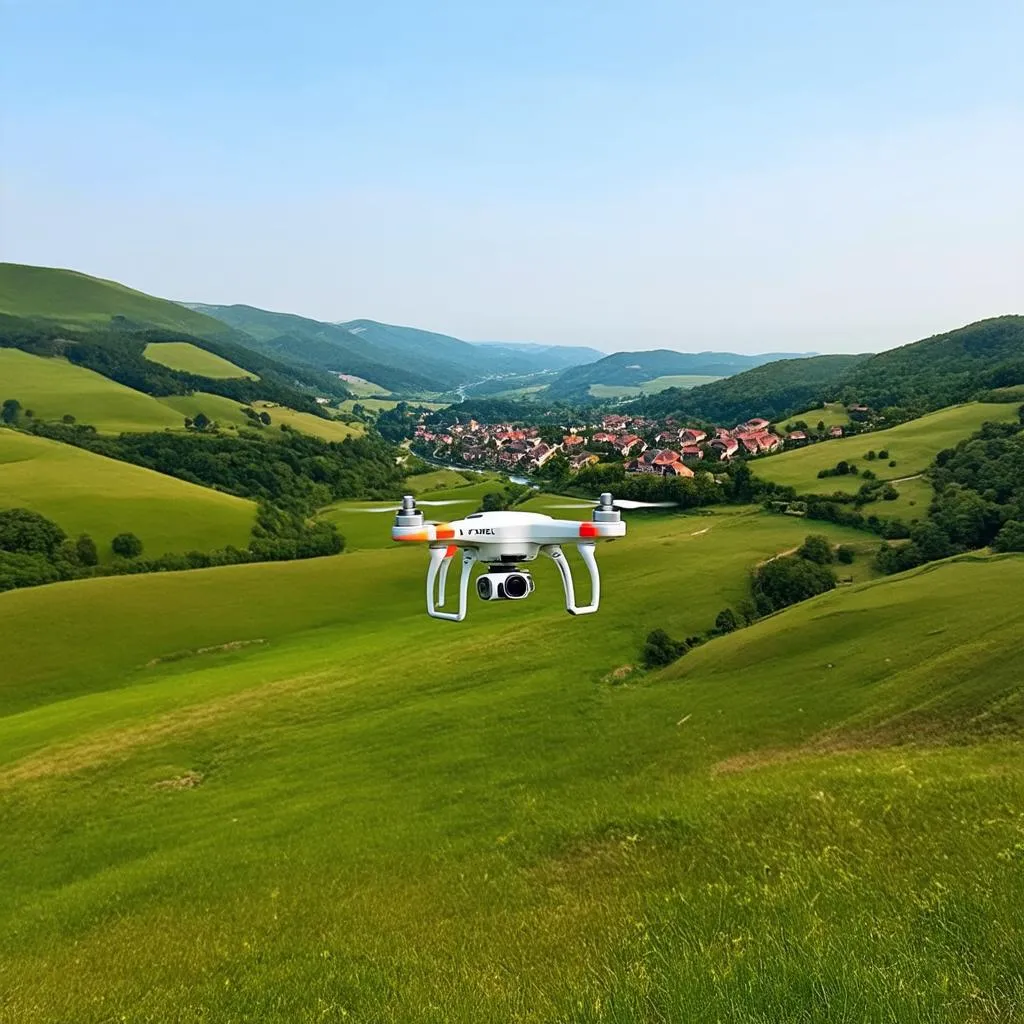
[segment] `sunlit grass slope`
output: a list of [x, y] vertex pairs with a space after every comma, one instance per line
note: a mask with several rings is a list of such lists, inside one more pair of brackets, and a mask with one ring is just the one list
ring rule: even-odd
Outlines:
[[191, 395], [177, 395], [160, 397], [158, 401], [178, 413], [178, 425], [183, 426], [185, 417], [194, 419], [201, 412], [223, 429], [251, 427], [251, 423], [242, 411], [242, 405], [237, 401], [218, 395], [202, 392], [197, 392]]
[[91, 326], [109, 323], [112, 317], [121, 316], [134, 323], [147, 324], [200, 336], [215, 337], [224, 333], [225, 327], [221, 322], [173, 302], [146, 294], [112, 281], [94, 277], [71, 270], [0, 262], [0, 311], [22, 317], [39, 317], [73, 326]]
[[[833, 467], [842, 460], [856, 463], [860, 469], [871, 469], [883, 480], [900, 478], [919, 473], [926, 469], [939, 451], [953, 446], [976, 431], [987, 421], [1012, 422], [1017, 419], [1019, 404], [970, 403], [943, 409], [889, 429], [812, 445], [759, 460], [752, 467], [758, 476], [776, 483], [795, 487], [800, 491], [839, 490], [856, 491], [864, 480], [858, 476], [831, 477], [820, 481], [817, 476], [819, 470]], [[867, 461], [863, 458], [869, 450], [888, 450], [890, 459]], [[890, 460], [895, 461], [895, 466], [889, 467]]]
[[272, 421], [272, 429], [277, 429], [281, 424], [285, 424], [301, 432], [315, 436], [327, 441], [342, 441], [349, 437], [357, 436], [363, 432], [362, 424], [350, 424], [337, 420], [321, 418], [310, 413], [301, 412], [269, 402], [255, 402], [254, 407], [269, 414]]
[[76, 366], [62, 359], [40, 357], [17, 350], [0, 348], [0, 401], [15, 398], [41, 420], [60, 420], [66, 413], [75, 416], [78, 422], [92, 425], [102, 432], [144, 431], [183, 427], [183, 418], [156, 399], [110, 380], [90, 370]]
[[829, 403], [824, 405], [797, 413], [773, 424], [773, 428], [780, 432], [789, 424], [799, 421], [805, 421], [810, 427], [815, 428], [820, 421], [827, 427], [836, 426], [845, 426], [850, 423], [850, 417], [843, 403]]
[[222, 357], [198, 347], [188, 342], [161, 342], [147, 344], [144, 354], [147, 359], [173, 369], [215, 379], [241, 378], [256, 379], [256, 375], [239, 367]]
[[121, 532], [134, 532], [143, 542], [145, 555], [220, 548], [231, 544], [241, 547], [246, 546], [255, 517], [255, 506], [249, 501], [59, 443], [0, 428], [0, 508], [26, 507], [54, 520], [71, 536], [86, 532], [94, 538], [105, 561], [111, 557], [110, 540]]
[[600, 614], [574, 620], [559, 612], [554, 567], [538, 567], [539, 592], [521, 607], [479, 604], [464, 625], [432, 622], [421, 613], [423, 558], [404, 550], [368, 551], [330, 559], [70, 584], [0, 595], [1, 708], [0, 843], [0, 1004], [10, 1020], [690, 1021], [1005, 1021], [1021, 1006], [1024, 775], [1016, 737], [1023, 709], [1014, 638], [1022, 633], [1024, 558], [967, 559], [829, 594], [695, 651], [671, 669], [622, 686], [603, 681], [657, 624], [683, 636], [743, 593], [747, 566], [798, 541], [807, 524], [754, 513], [637, 518], [627, 539], [602, 550], [606, 589]]
[[721, 377], [702, 375], [665, 375], [634, 385], [618, 385], [590, 384], [589, 391], [591, 396], [599, 398], [631, 397], [642, 393], [654, 394], [672, 387], [687, 389], [718, 381]]

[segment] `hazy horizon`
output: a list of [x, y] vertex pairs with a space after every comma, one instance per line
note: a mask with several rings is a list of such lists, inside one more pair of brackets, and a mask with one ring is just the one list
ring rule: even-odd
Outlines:
[[429, 8], [406, 0], [375, 5], [181, 2], [170, 9], [102, 2], [0, 0], [7, 51], [0, 125], [6, 149], [0, 208], [0, 259], [80, 270], [178, 301], [249, 305], [331, 321], [369, 318], [478, 340], [590, 346], [605, 351], [660, 348], [746, 352], [859, 352], [885, 349], [989, 317], [1024, 311], [1024, 71], [1019, 56], [1024, 7], [1016, 3], [865, 5], [839, 10], [808, 3], [736, 4], [529, 2], [512, 6], [445, 0]]

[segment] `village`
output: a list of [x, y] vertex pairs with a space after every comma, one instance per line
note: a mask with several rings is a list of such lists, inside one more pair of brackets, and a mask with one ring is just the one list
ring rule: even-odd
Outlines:
[[596, 462], [622, 462], [627, 473], [691, 477], [704, 465], [769, 455], [816, 441], [842, 437], [847, 428], [837, 425], [815, 432], [805, 424], [782, 435], [774, 431], [769, 421], [758, 417], [732, 427], [687, 427], [671, 419], [658, 420], [637, 416], [606, 414], [596, 423], [569, 426], [560, 431], [538, 426], [482, 423], [476, 420], [439, 427], [431, 426], [425, 414], [415, 428], [412, 447], [430, 458], [452, 464], [528, 474], [538, 472], [553, 459], [562, 457], [574, 472]]

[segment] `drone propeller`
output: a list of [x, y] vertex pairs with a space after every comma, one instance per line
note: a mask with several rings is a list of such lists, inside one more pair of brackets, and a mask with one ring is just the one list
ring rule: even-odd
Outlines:
[[[417, 502], [419, 505], [430, 506], [444, 506], [458, 504], [472, 503], [472, 499], [451, 499], [432, 501], [426, 500]], [[368, 508], [356, 509], [352, 511], [368, 513], [391, 513], [402, 510], [405, 507], [400, 505], [380, 508]]]
[[[615, 507], [626, 510], [633, 510], [645, 508], [662, 508], [677, 507], [678, 502], [646, 502], [628, 499], [614, 499], [609, 503]], [[551, 505], [547, 507], [559, 509], [590, 509], [606, 503], [599, 501], [592, 501], [587, 503]]]

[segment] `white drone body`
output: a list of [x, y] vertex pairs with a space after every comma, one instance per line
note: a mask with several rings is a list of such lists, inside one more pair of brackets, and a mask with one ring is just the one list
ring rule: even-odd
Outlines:
[[[543, 514], [511, 511], [477, 512], [463, 519], [445, 523], [427, 523], [412, 496], [405, 496], [395, 518], [391, 536], [395, 541], [428, 544], [429, 560], [426, 582], [426, 599], [428, 616], [458, 622], [466, 617], [468, 588], [473, 564], [479, 562], [488, 566], [488, 572], [477, 579], [477, 593], [484, 600], [522, 600], [535, 589], [529, 571], [518, 568], [520, 563], [534, 561], [541, 553], [556, 562], [563, 584], [567, 612], [575, 616], [597, 612], [600, 599], [600, 581], [595, 552], [597, 541], [624, 537], [627, 529], [615, 505], [639, 506], [645, 503], [614, 503], [610, 494], [602, 494], [590, 521], [559, 520]], [[575, 543], [588, 570], [591, 584], [590, 604], [578, 606], [570, 568], [561, 545]], [[445, 604], [445, 587], [448, 570], [457, 552], [462, 551], [458, 612], [439, 611]]]

